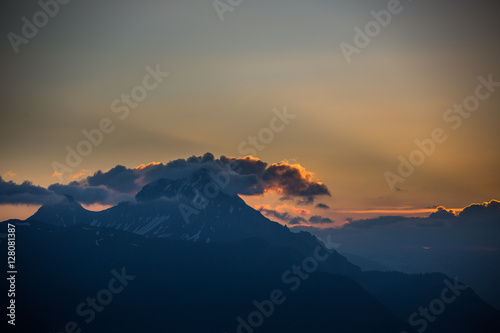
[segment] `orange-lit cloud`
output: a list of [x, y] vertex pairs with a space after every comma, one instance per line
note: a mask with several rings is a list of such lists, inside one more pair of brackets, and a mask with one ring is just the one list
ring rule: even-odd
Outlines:
[[240, 181], [241, 186], [246, 184], [247, 188], [237, 193], [247, 195], [257, 194], [276, 193], [290, 199], [296, 198], [298, 204], [312, 204], [317, 196], [327, 195], [331, 195], [328, 187], [314, 177], [313, 173], [307, 170], [299, 164], [291, 164], [286, 161], [278, 163], [269, 164], [257, 158], [250, 156], [239, 158], [221, 156], [220, 162], [226, 165], [234, 166], [233, 170], [245, 179]]
[[257, 210], [264, 209], [272, 209], [271, 205], [267, 204], [260, 204], [256, 205], [253, 205], [252, 207]]
[[59, 178], [63, 176], [63, 173], [55, 172], [52, 174], [52, 178], [53, 177]]
[[82, 178], [91, 174], [92, 173], [88, 170], [85, 170], [85, 169], [80, 172], [76, 174], [70, 176], [72, 177], [69, 177], [73, 180], [81, 179]]
[[12, 171], [8, 171], [1, 176], [4, 178], [12, 178], [16, 176], [16, 175], [17, 174]]
[[[352, 214], [377, 214], [398, 215], [419, 214], [432, 213], [436, 211], [436, 209], [426, 208], [390, 208], [386, 209], [377, 209], [355, 210], [336, 210], [335, 212], [341, 213]], [[455, 208], [451, 211], [460, 211], [463, 209]]]
[[288, 164], [284, 162], [272, 164], [266, 168], [266, 173], [263, 178], [267, 183], [266, 191], [274, 191], [279, 194], [287, 196], [291, 195], [294, 196], [299, 195], [307, 200], [312, 202], [311, 198], [317, 195], [330, 195], [330, 192], [324, 184], [315, 178], [313, 173], [307, 170], [299, 164]]
[[[274, 210], [281, 213], [286, 212], [293, 213], [301, 215], [306, 215], [311, 214], [311, 211], [307, 209], [299, 208], [289, 205], [283, 204], [285, 205], [279, 205], [275, 207]], [[257, 210], [262, 209], [273, 209], [270, 204], [257, 204], [259, 205], [254, 205], [253, 208]]]
[[147, 164], [142, 164], [132, 169], [135, 170], [142, 170], [153, 167], [154, 166], [162, 165], [164, 163], [158, 162], [151, 162]]
[[495, 208], [500, 209], [500, 201], [493, 199], [491, 201], [487, 202], [483, 202], [482, 204], [478, 203], [473, 203], [464, 208], [464, 210], [472, 208], [472, 209], [477, 208], [487, 208], [485, 209], [491, 208]]
[[301, 215], [307, 215], [311, 214], [311, 211], [307, 210], [308, 209], [303, 209], [292, 207], [291, 210], [295, 213]]

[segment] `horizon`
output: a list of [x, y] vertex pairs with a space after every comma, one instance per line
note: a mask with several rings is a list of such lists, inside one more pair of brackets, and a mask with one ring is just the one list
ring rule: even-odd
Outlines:
[[[217, 160], [210, 152], [202, 156], [192, 156], [187, 159], [180, 159], [167, 163], [153, 162], [132, 168], [128, 168], [118, 165], [109, 170], [97, 171], [87, 176], [81, 175], [67, 184], [55, 183], [45, 188], [26, 182], [19, 184], [1, 179], [2, 186], [9, 185], [14, 196], [25, 190], [26, 197], [20, 199], [32, 204], [4, 204], [0, 217], [2, 221], [13, 219], [25, 219], [31, 216], [45, 203], [49, 204], [56, 199], [46, 197], [48, 193], [54, 194], [54, 198], [76, 195], [75, 200], [88, 210], [97, 212], [111, 208], [124, 201], [136, 202], [135, 195], [146, 185], [160, 179], [176, 179], [187, 180], [198, 170], [210, 168], [226, 160], [236, 163], [227, 167], [227, 175], [231, 177], [227, 184], [216, 184], [221, 191], [228, 191], [227, 186], [238, 181], [236, 169], [239, 163], [249, 163], [265, 165], [266, 170], [274, 166], [286, 168], [288, 172], [298, 172], [294, 177], [295, 186], [302, 186], [301, 190], [288, 191], [287, 185], [271, 184], [264, 185], [263, 189], [254, 194], [245, 193], [245, 191], [254, 190], [255, 185], [245, 187], [232, 191], [241, 198], [250, 206], [272, 220], [284, 225], [317, 227], [321, 229], [342, 226], [350, 222], [389, 216], [425, 218], [440, 210], [449, 211], [458, 216], [461, 211], [473, 205], [485, 205], [493, 201], [499, 201], [494, 198], [480, 203], [472, 202], [463, 207], [448, 207], [441, 205], [430, 207], [375, 207], [364, 209], [348, 209], [337, 207], [328, 187], [314, 177], [314, 173], [297, 164], [291, 164], [286, 161], [269, 165], [265, 162], [252, 156], [241, 158], [234, 158], [222, 156]], [[98, 199], [88, 198], [80, 192], [74, 192], [76, 188], [83, 190], [95, 189], [111, 191], [107, 197]], [[123, 191], [116, 191], [116, 180], [128, 172], [144, 172], [144, 176], [136, 176], [131, 182], [122, 177], [120, 187], [128, 187]], [[149, 180], [147, 174], [157, 173], [160, 168], [169, 169]], [[109, 176], [109, 180], [96, 184], [93, 179]], [[41, 189], [47, 192], [39, 195], [32, 192]], [[310, 217], [318, 217], [317, 223], [309, 222]], [[9, 193], [5, 189], [2, 194], [4, 200]], [[193, 160], [197, 160], [198, 166], [192, 167]], [[309, 189], [317, 185], [316, 193]], [[241, 175], [249, 171], [238, 170]], [[222, 167], [218, 173], [226, 173]], [[308, 187], [307, 194], [301, 193]]]

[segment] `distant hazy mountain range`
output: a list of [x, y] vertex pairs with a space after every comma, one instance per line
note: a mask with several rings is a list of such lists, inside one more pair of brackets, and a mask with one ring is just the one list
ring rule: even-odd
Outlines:
[[339, 244], [337, 250], [364, 270], [394, 270], [410, 274], [434, 272], [440, 272], [459, 279], [471, 287], [484, 299], [500, 310], [500, 238], [500, 202], [493, 200], [487, 203], [474, 204], [466, 208], [457, 216], [442, 209], [426, 218], [414, 218], [391, 216], [365, 220], [353, 221], [340, 228], [319, 229], [312, 227], [293, 227], [292, 231], [307, 231], [322, 239], [329, 239], [333, 243]]

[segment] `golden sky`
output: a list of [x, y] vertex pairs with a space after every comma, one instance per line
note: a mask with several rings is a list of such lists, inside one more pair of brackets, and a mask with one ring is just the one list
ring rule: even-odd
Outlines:
[[[498, 3], [491, 1], [401, 1], [401, 12], [392, 15], [391, 22], [347, 63], [340, 43], [355, 45], [355, 27], [363, 27], [375, 18], [369, 12], [387, 10], [387, 1], [279, 1], [265, 2], [245, 1], [220, 19], [211, 1], [138, 1], [73, 2], [60, 8], [60, 12], [16, 53], [7, 37], [0, 45], [2, 72], [0, 86], [4, 92], [0, 114], [0, 174], [3, 180], [18, 183], [28, 180], [42, 187], [62, 181], [54, 175], [53, 162], [65, 163], [67, 145], [74, 149], [85, 137], [81, 130], [90, 131], [99, 127], [103, 119], [109, 119], [115, 128], [71, 171], [63, 175], [62, 183], [83, 179], [99, 170], [108, 170], [119, 164], [132, 168], [155, 161], [164, 162], [210, 152], [217, 156], [242, 156], [240, 145], [269, 126], [276, 110], [285, 108], [295, 117], [253, 156], [270, 164], [285, 161], [301, 165], [329, 188], [332, 196], [318, 200], [331, 208], [320, 213], [339, 222], [348, 217], [394, 213], [424, 215], [438, 205], [459, 209], [471, 203], [499, 199], [500, 179], [500, 130], [500, 87], [484, 87], [479, 91], [490, 94], [454, 128], [447, 110], [475, 95], [482, 78], [500, 83]], [[407, 159], [418, 148], [414, 141], [429, 139], [436, 128], [441, 128], [447, 136], [413, 173], [392, 192], [384, 176], [387, 171], [397, 174], [400, 155]], [[144, 84], [148, 68], [169, 72], [122, 120], [112, 106], [115, 100]], [[21, 34], [23, 16], [30, 17], [40, 9], [36, 3], [26, 4], [9, 1], [2, 13], [2, 32]], [[36, 207], [2, 205], [0, 219], [28, 217]], [[251, 205], [268, 204], [277, 207], [281, 203], [273, 195], [246, 199]]]

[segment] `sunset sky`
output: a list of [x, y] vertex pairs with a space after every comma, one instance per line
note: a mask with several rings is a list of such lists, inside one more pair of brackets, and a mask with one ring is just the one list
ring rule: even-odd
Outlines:
[[[153, 162], [167, 162], [211, 153], [215, 156], [243, 157], [248, 155], [249, 136], [258, 136], [281, 111], [296, 116], [274, 124], [281, 129], [251, 156], [269, 164], [299, 165], [310, 173], [313, 180], [325, 185], [332, 195], [318, 196], [310, 206], [279, 199], [283, 195], [272, 191], [243, 198], [254, 207], [290, 211], [307, 208], [309, 216], [319, 215], [341, 224], [346, 218], [360, 218], [391, 214], [426, 216], [438, 206], [459, 209], [472, 203], [500, 199], [500, 74], [499, 3], [492, 1], [401, 1], [399, 14], [393, 14], [391, 22], [347, 63], [340, 43], [355, 45], [355, 26], [362, 28], [374, 19], [370, 12], [388, 9], [388, 1], [284, 0], [265, 1], [245, 0], [220, 18], [211, 0], [162, 1], [146, 0], [72, 1], [65, 5], [26, 43], [19, 45], [16, 54], [8, 33], [22, 34], [23, 17], [31, 18], [42, 8], [35, 2], [7, 0], [2, 3], [0, 26], [4, 37], [0, 45], [2, 72], [0, 83], [3, 93], [0, 112], [0, 175], [3, 181], [20, 184], [27, 180], [45, 188], [61, 181], [53, 168], [54, 162], [65, 164], [67, 145], [74, 149], [85, 137], [82, 131], [97, 129], [106, 117], [114, 128], [71, 172], [62, 173], [62, 183], [80, 181], [100, 170], [104, 172], [120, 164], [130, 169]], [[404, 182], [399, 182], [392, 192], [384, 175], [388, 171], [397, 174], [400, 154], [406, 159], [418, 148], [414, 141], [429, 139], [436, 128], [441, 128], [447, 137]], [[446, 119], [447, 110], [476, 94], [478, 89], [484, 97], [475, 111], [453, 122]], [[118, 99], [144, 84], [145, 75], [150, 75], [148, 96], [128, 113], [115, 111], [126, 104]], [[40, 206], [11, 205], [2, 200], [0, 219], [26, 218]], [[158, 68], [169, 75], [156, 80], [150, 74]], [[483, 86], [488, 78], [498, 85]], [[319, 202], [329, 207], [315, 208]]]

